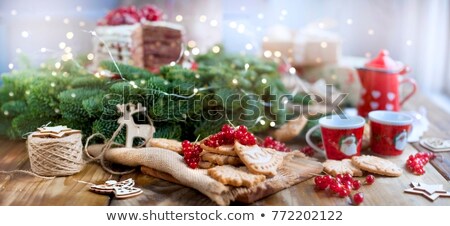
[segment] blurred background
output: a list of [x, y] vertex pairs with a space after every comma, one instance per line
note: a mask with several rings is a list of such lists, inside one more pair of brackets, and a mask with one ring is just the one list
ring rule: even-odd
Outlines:
[[[200, 52], [205, 52], [210, 48], [220, 43], [224, 45], [226, 51], [244, 54], [255, 54], [263, 56], [282, 55], [277, 51], [268, 50], [282, 42], [303, 43], [309, 40], [319, 40], [322, 47], [332, 47], [336, 43], [337, 58], [334, 63], [346, 66], [375, 57], [380, 49], [388, 49], [391, 57], [410, 66], [412, 70], [409, 76], [417, 80], [421, 92], [426, 94], [445, 108], [450, 108], [450, 21], [450, 2], [446, 0], [375, 0], [300, 0], [296, 1], [280, 0], [192, 0], [188, 1], [178, 0], [153, 1], [137, 0], [104, 0], [100, 1], [82, 0], [61, 1], [57, 0], [16, 0], [0, 2], [0, 73], [21, 68], [20, 61], [25, 55], [33, 66], [38, 66], [50, 58], [60, 58], [62, 54], [87, 54], [93, 51], [92, 38], [89, 32], [94, 29], [98, 20], [106, 15], [109, 10], [122, 5], [136, 5], [153, 4], [164, 11], [166, 20], [184, 25], [186, 32], [186, 41], [191, 48], [196, 48]], [[315, 63], [320, 64], [326, 60], [316, 56]]]

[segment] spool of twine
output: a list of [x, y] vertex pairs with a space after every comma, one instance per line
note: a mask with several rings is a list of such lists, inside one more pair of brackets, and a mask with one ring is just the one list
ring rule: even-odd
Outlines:
[[84, 167], [84, 163], [82, 154], [83, 147], [80, 132], [59, 138], [48, 137], [34, 137], [29, 134], [27, 141], [27, 147], [32, 171], [37, 174], [43, 176], [65, 176], [72, 175], [81, 171]]

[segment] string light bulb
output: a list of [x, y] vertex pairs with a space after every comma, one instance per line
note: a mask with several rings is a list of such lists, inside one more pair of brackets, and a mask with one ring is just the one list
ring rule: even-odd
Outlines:
[[276, 125], [276, 123], [272, 121], [273, 122], [271, 122], [268, 124], [272, 127], [275, 127]]
[[235, 21], [231, 21], [229, 24], [229, 27], [233, 29], [237, 28], [237, 23]]
[[199, 21], [203, 23], [206, 22], [207, 18], [205, 15], [201, 15], [199, 18]]
[[14, 67], [14, 64], [13, 63], [9, 63], [8, 66], [8, 67], [11, 71]]
[[22, 30], [21, 35], [23, 38], [28, 38], [29, 37], [29, 33], [27, 31], [23, 31]]
[[94, 58], [94, 54], [92, 53], [88, 53], [87, 55], [87, 59], [92, 61]]
[[220, 51], [220, 47], [218, 46], [213, 46], [212, 48], [212, 52], [215, 53], [219, 53]]
[[183, 21], [183, 16], [181, 15], [177, 15], [175, 18], [176, 21], [179, 22]]
[[195, 47], [192, 49], [192, 54], [194, 55], [198, 55], [200, 52], [199, 48]]
[[237, 27], [237, 32], [240, 33], [244, 33], [246, 28], [244, 24], [239, 24]]
[[218, 25], [218, 21], [216, 20], [211, 20], [210, 22], [210, 26], [215, 27]]
[[66, 38], [70, 40], [71, 39], [74, 37], [74, 33], [72, 32], [67, 32], [66, 34]]

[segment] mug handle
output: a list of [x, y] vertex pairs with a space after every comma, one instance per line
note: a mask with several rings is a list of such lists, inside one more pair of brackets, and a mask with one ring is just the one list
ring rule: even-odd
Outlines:
[[415, 80], [411, 78], [402, 78], [401, 82], [400, 80], [400, 85], [407, 83], [411, 84], [413, 88], [411, 92], [407, 95], [406, 96], [402, 101], [401, 99], [400, 106], [403, 106], [404, 103], [413, 96], [417, 89], [417, 85]]
[[307, 132], [305, 137], [306, 139], [307, 144], [313, 148], [315, 150], [319, 152], [321, 151], [324, 152], [326, 151], [320, 148], [312, 142], [310, 136], [311, 138], [312, 133], [316, 130], [319, 129], [320, 125], [317, 125], [313, 127]]

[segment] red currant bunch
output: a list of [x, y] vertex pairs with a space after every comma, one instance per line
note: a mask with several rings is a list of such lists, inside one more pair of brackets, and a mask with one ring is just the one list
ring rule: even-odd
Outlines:
[[272, 137], [271, 136], [267, 136], [264, 140], [262, 146], [267, 148], [271, 148], [281, 152], [291, 152], [291, 149], [286, 146], [286, 144], [276, 140]]
[[[307, 146], [304, 147], [300, 149], [301, 152], [310, 157], [314, 156], [315, 152], [313, 148], [307, 145]], [[319, 142], [318, 147], [323, 149], [324, 148], [322, 143], [320, 143]]]
[[235, 140], [244, 145], [250, 146], [255, 145], [256, 145], [256, 139], [254, 135], [252, 133], [248, 132], [247, 127], [243, 125], [240, 125], [236, 130], [234, 134], [234, 136]]
[[425, 172], [424, 167], [430, 160], [435, 158], [435, 157], [434, 153], [428, 152], [430, 153], [423, 152], [419, 152], [414, 155], [410, 155], [407, 161], [406, 162], [406, 167], [412, 172], [417, 175], [423, 175]]
[[241, 144], [246, 145], [255, 145], [256, 143], [256, 139], [252, 133], [248, 132], [247, 127], [246, 127], [242, 125], [236, 128], [236, 129], [231, 126], [227, 124], [224, 124], [220, 132], [217, 133], [210, 136], [204, 143], [206, 146], [213, 147], [217, 147], [223, 145], [229, 145], [233, 144], [236, 140], [240, 142]]
[[190, 168], [195, 169], [197, 168], [200, 160], [200, 154], [202, 151], [200, 145], [191, 143], [187, 140], [186, 140], [182, 142], [182, 152], [183, 150], [184, 159], [186, 163]]
[[[349, 196], [350, 196], [352, 190], [356, 191], [360, 189], [362, 185], [360, 181], [355, 179], [349, 174], [338, 174], [334, 177], [330, 176], [331, 175], [319, 176], [315, 177], [314, 180], [315, 186], [317, 190], [326, 190], [333, 195], [343, 198]], [[353, 204], [359, 205], [363, 200], [363, 193], [356, 193], [353, 198]], [[365, 184], [371, 185], [374, 181], [374, 177], [371, 175], [367, 175]]]

